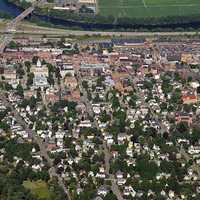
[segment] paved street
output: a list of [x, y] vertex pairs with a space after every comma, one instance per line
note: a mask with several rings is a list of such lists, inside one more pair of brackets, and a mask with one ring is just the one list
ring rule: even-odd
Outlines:
[[[183, 147], [181, 147], [180, 150], [180, 152], [184, 159], [185, 159], [188, 163], [191, 158], [190, 157]], [[194, 162], [192, 166], [192, 169], [196, 172], [197, 172], [199, 179], [200, 177], [200, 166], [198, 165]]]
[[60, 186], [64, 191], [67, 195], [68, 196], [68, 200], [72, 200], [71, 199], [69, 192], [65, 186], [62, 179], [59, 174], [56, 173], [56, 170], [54, 166], [53, 167], [53, 162], [50, 158], [46, 149], [46, 147], [44, 143], [42, 141], [33, 130], [29, 129], [28, 125], [25, 122], [20, 115], [12, 105], [13, 104], [9, 103], [4, 93], [2, 91], [1, 94], [0, 99], [5, 103], [3, 104], [7, 106], [5, 107], [10, 107], [11, 109], [11, 111], [17, 122], [23, 127], [24, 127], [24, 130], [29, 133], [30, 137], [38, 144], [40, 151], [40, 155], [44, 158], [45, 158], [47, 162], [50, 167], [50, 168], [49, 172], [51, 177], [57, 177], [58, 181], [58, 183]]
[[[6, 30], [3, 30], [7, 33], [6, 34], [1, 42], [0, 47], [0, 53], [4, 53], [3, 52], [6, 47], [10, 42], [13, 38], [14, 34], [16, 30], [17, 25], [26, 17], [30, 14], [32, 13], [35, 8], [35, 7], [34, 3], [33, 5], [25, 10], [19, 15], [12, 20], [7, 24]], [[35, 2], [35, 4], [37, 4], [40, 2]]]
[[[111, 186], [112, 191], [116, 196], [118, 200], [123, 200], [123, 198], [115, 179], [114, 175], [112, 174], [110, 174], [110, 164], [111, 154], [107, 146], [105, 141], [101, 141], [103, 142], [103, 148], [102, 146], [105, 158], [104, 156], [105, 167], [106, 173], [111, 181], [112, 185]], [[83, 94], [82, 98], [82, 102], [86, 105], [87, 110], [90, 116], [93, 117], [94, 115], [93, 111], [92, 106], [88, 99], [86, 90], [83, 88], [82, 81], [83, 81], [81, 76], [77, 70], [77, 77], [79, 84], [81, 93]], [[94, 126], [98, 128], [99, 128], [98, 122], [97, 122], [95, 118], [93, 118], [94, 120]]]
[[[146, 37], [151, 36], [149, 37], [166, 36], [173, 36], [196, 35], [196, 32], [121, 32], [115, 31], [117, 32], [105, 31], [86, 31], [59, 29], [41, 27], [34, 25], [30, 27], [35, 27], [35, 31], [34, 29], [30, 31], [31, 30], [16, 30], [15, 33], [18, 34], [32, 34], [41, 35], [45, 34], [50, 35], [61, 35], [59, 36], [68, 35], [74, 35], [79, 36], [84, 35], [95, 36], [93, 35], [110, 36], [125, 36], [123, 37], [130, 36], [142, 36]], [[1, 29], [0, 32], [3, 33], [1, 34], [6, 33], [6, 31]], [[42, 28], [42, 30], [38, 30], [38, 28], [40, 29]]]

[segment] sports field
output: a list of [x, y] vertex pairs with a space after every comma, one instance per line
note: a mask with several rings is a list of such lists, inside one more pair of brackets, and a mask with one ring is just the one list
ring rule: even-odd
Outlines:
[[134, 17], [138, 18], [153, 17], [179, 16], [187, 16], [200, 14], [200, 0], [98, 0], [99, 8], [98, 6], [100, 14], [107, 16], [112, 15], [116, 17]]

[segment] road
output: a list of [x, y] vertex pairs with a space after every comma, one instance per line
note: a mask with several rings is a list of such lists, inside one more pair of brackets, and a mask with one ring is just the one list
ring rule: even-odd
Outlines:
[[33, 141], [37, 143], [39, 147], [40, 151], [40, 155], [44, 158], [45, 158], [47, 162], [50, 167], [50, 168], [49, 172], [51, 177], [57, 177], [59, 186], [63, 189], [66, 194], [68, 198], [68, 200], [71, 200], [70, 194], [66, 187], [65, 186], [62, 179], [59, 174], [58, 175], [54, 166], [53, 167], [53, 162], [51, 158], [49, 156], [47, 151], [46, 146], [43, 142], [40, 137], [38, 137], [36, 132], [28, 127], [28, 126], [20, 115], [19, 113], [12, 105], [8, 100], [3, 92], [1, 92], [1, 94], [0, 99], [5, 103], [3, 104], [7, 106], [5, 107], [10, 107], [11, 109], [11, 111], [16, 120], [24, 129], [28, 134], [29, 132], [30, 137], [32, 137]]
[[110, 174], [110, 164], [111, 154], [107, 146], [105, 141], [103, 141], [103, 147], [105, 158], [104, 156], [105, 168], [106, 174], [108, 175], [109, 179], [110, 181], [111, 179], [111, 189], [115, 195], [116, 195], [118, 200], [123, 200], [123, 197], [119, 188], [116, 182], [116, 180], [113, 174]]
[[87, 92], [83, 86], [82, 82], [83, 84], [82, 78], [79, 72], [77, 71], [76, 70], [76, 74], [80, 89], [81, 93], [82, 93], [81, 100], [86, 106], [87, 110], [88, 113], [91, 118], [94, 118], [94, 114], [91, 103], [90, 102], [88, 98]]
[[110, 153], [108, 149], [105, 141], [103, 141], [103, 149], [105, 157], [104, 156], [105, 168], [106, 173], [109, 177], [110, 171], [110, 161], [111, 157]]
[[[180, 152], [181, 154], [188, 163], [191, 158], [190, 157], [183, 147], [181, 145]], [[194, 162], [192, 166], [192, 169], [197, 172], [199, 179], [200, 177], [200, 166], [198, 165]]]
[[3, 51], [5, 48], [13, 38], [13, 34], [5, 34], [7, 35], [3, 35], [0, 42], [0, 53], [3, 53]]
[[[180, 36], [191, 35], [195, 35], [198, 33], [196, 32], [133, 32], [121, 32], [115, 31], [117, 32], [111, 31], [88, 31], [74, 30], [58, 29], [48, 28], [36, 26], [35, 25], [35, 30], [20, 30], [12, 31], [16, 34], [27, 34], [44, 35], [42, 34], [51, 35], [58, 35], [63, 36], [63, 35], [67, 36], [72, 35], [80, 36], [85, 35], [94, 36], [92, 35], [111, 36], [122, 36], [126, 37], [135, 36], [151, 37], [162, 36]], [[0, 32], [3, 34], [7, 33], [6, 30], [2, 30], [1, 28]], [[37, 27], [39, 28], [37, 29], [36, 27]]]
[[40, 3], [38, 2], [36, 2], [34, 6], [34, 4], [30, 7], [25, 10], [19, 15], [8, 23], [6, 29], [7, 30], [4, 30], [6, 34], [4, 36], [1, 42], [0, 47], [0, 53], [4, 53], [3, 52], [5, 48], [10, 42], [13, 38], [15, 31], [16, 28], [19, 23], [26, 17], [31, 13], [32, 13], [35, 7], [36, 3]]
[[[113, 193], [114, 194], [115, 194], [118, 200], [124, 200], [122, 196], [121, 192], [116, 182], [116, 180], [113, 174], [110, 174], [110, 165], [111, 153], [108, 148], [105, 141], [101, 138], [102, 140], [103, 146], [102, 144], [102, 149], [104, 153], [105, 170], [109, 180], [111, 180], [111, 189]], [[81, 98], [82, 102], [86, 105], [87, 111], [89, 115], [89, 116], [93, 118], [93, 126], [99, 129], [99, 126], [97, 121], [94, 116], [95, 116], [92, 107], [92, 105], [88, 99], [87, 91], [84, 89], [83, 84], [82, 85], [83, 80], [79, 72], [77, 71], [76, 71], [78, 83], [79, 83], [81, 93], [83, 94]]]
[[[131, 79], [134, 86], [135, 91], [136, 89], [136, 94], [138, 95], [142, 105], [149, 109], [149, 113], [150, 112], [152, 117], [156, 122], [159, 126], [159, 130], [158, 128], [159, 133], [163, 134], [164, 132], [168, 132], [168, 131], [167, 127], [163, 123], [159, 117], [159, 115], [155, 113], [155, 112], [149, 104], [149, 103], [145, 101], [145, 96], [141, 91], [141, 89], [137, 86], [137, 82], [140, 80], [136, 77], [133, 77], [133, 75], [129, 74], [129, 78]], [[156, 63], [159, 64], [160, 62], [160, 55], [158, 51], [157, 50], [157, 46], [156, 49], [154, 51], [154, 55], [156, 58]]]
[[8, 31], [15, 29], [19, 22], [21, 21], [31, 13], [33, 12], [34, 8], [34, 6], [32, 6], [30, 7], [25, 10], [19, 15], [8, 23], [6, 30], [6, 32], [10, 32]]

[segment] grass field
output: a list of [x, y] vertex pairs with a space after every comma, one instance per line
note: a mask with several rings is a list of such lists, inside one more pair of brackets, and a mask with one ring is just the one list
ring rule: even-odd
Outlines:
[[153, 17], [179, 16], [187, 16], [199, 14], [200, 16], [200, 0], [98, 0], [99, 8], [98, 6], [100, 14], [107, 16], [112, 15], [118, 18], [123, 17], [134, 17], [138, 18]]
[[42, 181], [37, 181], [33, 182], [29, 181], [24, 181], [23, 184], [24, 187], [28, 189], [30, 189], [31, 193], [36, 196], [40, 198], [38, 199], [49, 199], [50, 195], [50, 193], [47, 185], [46, 182]]

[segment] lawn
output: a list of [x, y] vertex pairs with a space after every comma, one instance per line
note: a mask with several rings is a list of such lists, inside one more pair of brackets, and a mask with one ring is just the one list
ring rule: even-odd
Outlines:
[[46, 182], [42, 181], [38, 180], [40, 181], [30, 182], [32, 181], [25, 181], [23, 182], [23, 186], [31, 191], [31, 193], [41, 199], [49, 199], [49, 198], [51, 194], [49, 191], [48, 186]]
[[112, 15], [118, 18], [121, 17], [134, 17], [138, 18], [153, 17], [177, 16], [187, 16], [200, 14], [200, 0], [98, 0], [100, 14], [107, 16]]

